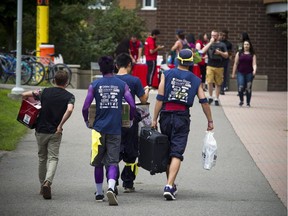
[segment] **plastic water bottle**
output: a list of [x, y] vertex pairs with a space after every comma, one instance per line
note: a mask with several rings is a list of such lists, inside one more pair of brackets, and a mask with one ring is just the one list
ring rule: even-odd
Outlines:
[[168, 55], [167, 62], [167, 64], [171, 64], [172, 63], [172, 59], [171, 55]]

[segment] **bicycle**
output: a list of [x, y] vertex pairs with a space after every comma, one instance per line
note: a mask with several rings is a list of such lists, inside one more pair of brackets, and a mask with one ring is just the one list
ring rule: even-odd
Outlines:
[[[17, 82], [16, 81], [16, 68], [17, 60], [14, 56], [15, 51], [12, 51], [8, 54], [0, 54], [0, 66], [1, 64], [0, 71], [0, 83], [10, 83], [10, 81], [13, 83]], [[30, 80], [32, 77], [32, 72], [31, 68], [27, 62], [21, 61], [21, 83], [22, 85], [26, 85]]]
[[34, 50], [32, 51], [26, 51], [27, 55], [23, 56], [23, 58], [31, 63], [33, 68], [33, 72], [32, 77], [29, 83], [31, 85], [38, 85], [45, 80], [48, 80], [53, 86], [54, 82], [54, 76], [57, 70], [63, 70], [67, 71], [69, 79], [68, 80], [68, 85], [71, 85], [72, 73], [71, 69], [65, 64], [63, 63], [59, 63], [55, 64], [52, 59], [52, 57], [56, 57], [61, 54], [49, 54], [48, 57], [36, 57], [34, 54], [39, 51]]

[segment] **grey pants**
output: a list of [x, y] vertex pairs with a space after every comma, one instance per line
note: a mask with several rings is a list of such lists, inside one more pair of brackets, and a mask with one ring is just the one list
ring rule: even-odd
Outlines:
[[62, 134], [59, 133], [55, 134], [49, 134], [39, 133], [35, 132], [36, 139], [38, 144], [38, 152], [39, 164], [38, 168], [39, 180], [41, 184], [42, 185], [45, 181], [49, 181], [52, 185], [52, 183], [57, 167], [59, 155], [59, 150], [62, 137]]

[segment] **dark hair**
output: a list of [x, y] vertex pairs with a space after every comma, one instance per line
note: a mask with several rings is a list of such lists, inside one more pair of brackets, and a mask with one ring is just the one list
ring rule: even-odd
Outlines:
[[209, 32], [207, 33], [206, 34], [208, 39], [210, 40], [211, 38], [211, 33]]
[[151, 36], [155, 35], [159, 35], [160, 33], [160, 31], [158, 29], [154, 29], [153, 31], [152, 29]]
[[121, 53], [129, 53], [130, 41], [130, 39], [126, 38], [124, 39], [120, 42], [116, 48], [115, 52], [115, 56], [119, 55]]
[[226, 29], [222, 30], [222, 33], [225, 33], [227, 36], [229, 33], [230, 32]]
[[252, 56], [256, 55], [255, 54], [255, 53], [254, 49], [250, 40], [244, 40], [242, 43], [242, 48], [239, 53], [239, 55], [243, 54], [244, 52], [244, 43], [247, 42], [250, 44], [250, 48], [249, 51]]
[[198, 33], [198, 38], [196, 39], [203, 41], [204, 41], [204, 34], [202, 33]]
[[195, 44], [195, 39], [194, 34], [188, 34], [186, 37], [188, 43], [190, 44], [191, 43]]
[[67, 86], [65, 85], [69, 83], [67, 83], [68, 81], [68, 72], [63, 70], [60, 70], [56, 71], [56, 72], [54, 76], [55, 84], [59, 86]]
[[129, 55], [125, 53], [123, 53], [119, 54], [116, 58], [116, 64], [118, 67], [119, 68], [123, 67], [126, 68], [129, 64], [130, 62], [132, 65], [132, 60], [130, 56], [131, 55]]
[[114, 61], [112, 57], [110, 56], [103, 56], [99, 58], [98, 63], [100, 67], [100, 70], [104, 76], [104, 74], [112, 73], [114, 68]]
[[245, 42], [243, 41], [248, 40], [250, 43], [251, 44], [249, 36], [247, 32], [243, 32], [242, 35], [242, 42]]

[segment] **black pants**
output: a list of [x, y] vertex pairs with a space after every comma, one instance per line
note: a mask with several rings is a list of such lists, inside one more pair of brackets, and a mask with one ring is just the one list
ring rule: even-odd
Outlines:
[[126, 188], [132, 188], [134, 183], [132, 182], [134, 181], [136, 177], [135, 173], [136, 169], [132, 170], [133, 166], [130, 165], [134, 163], [135, 163], [136, 160], [138, 156], [139, 147], [138, 146], [138, 121], [137, 124], [134, 120], [133, 126], [130, 128], [122, 128], [121, 141], [120, 160], [123, 160], [126, 164], [123, 169], [121, 173], [121, 178], [123, 182], [123, 187]]
[[154, 74], [156, 70], [156, 60], [151, 60], [153, 61], [146, 61], [147, 67], [148, 67], [147, 76], [147, 84], [148, 86], [152, 86], [152, 82]]

